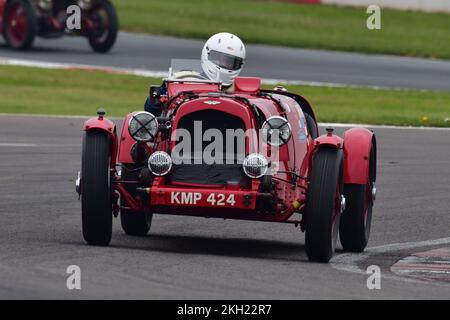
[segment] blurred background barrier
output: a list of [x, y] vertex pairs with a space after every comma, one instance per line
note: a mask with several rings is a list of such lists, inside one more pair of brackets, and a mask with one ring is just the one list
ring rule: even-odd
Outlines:
[[450, 13], [450, 0], [288, 0], [289, 2], [317, 4], [321, 3], [326, 4], [347, 5], [356, 6], [361, 6], [378, 5], [381, 7], [393, 8], [398, 9], [404, 9], [424, 11], [435, 12], [445, 12]]

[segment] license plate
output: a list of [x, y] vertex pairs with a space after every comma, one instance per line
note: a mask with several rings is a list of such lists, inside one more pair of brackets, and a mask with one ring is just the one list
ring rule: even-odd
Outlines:
[[198, 205], [218, 207], [234, 207], [236, 203], [235, 195], [231, 193], [226, 194], [220, 193], [211, 193], [207, 194], [198, 192], [191, 192], [173, 191], [170, 195], [170, 200], [171, 204], [176, 205], [189, 205], [193, 206]]

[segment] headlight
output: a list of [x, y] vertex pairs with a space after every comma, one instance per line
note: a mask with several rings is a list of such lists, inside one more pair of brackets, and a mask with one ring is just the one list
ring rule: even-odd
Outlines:
[[157, 176], [161, 176], [165, 175], [170, 172], [172, 165], [172, 160], [170, 156], [170, 155], [165, 152], [161, 151], [157, 151], [153, 153], [149, 156], [148, 163], [148, 167], [151, 172], [155, 175]]
[[263, 124], [261, 130], [263, 140], [268, 144], [272, 146], [281, 146], [288, 142], [291, 136], [292, 132], [291, 127], [289, 123], [285, 118], [278, 116], [273, 116], [266, 120]]
[[246, 175], [251, 178], [259, 178], [266, 174], [266, 173], [268, 169], [268, 161], [263, 155], [254, 153], [249, 155], [244, 159], [243, 165], [243, 169]]
[[133, 114], [129, 121], [128, 130], [131, 137], [137, 141], [142, 142], [148, 142], [152, 140], [155, 136], [158, 130], [158, 122], [156, 118], [152, 113], [144, 112], [138, 112]]
[[42, 9], [45, 10], [49, 10], [51, 8], [52, 4], [52, 0], [41, 0], [38, 2], [38, 6]]
[[91, 0], [78, 0], [78, 2], [77, 2], [79, 7], [84, 10], [88, 9], [91, 5]]

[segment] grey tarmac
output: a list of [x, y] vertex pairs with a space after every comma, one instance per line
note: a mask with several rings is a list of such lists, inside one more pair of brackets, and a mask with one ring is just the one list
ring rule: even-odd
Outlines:
[[[450, 131], [437, 130], [374, 128], [378, 138], [379, 154], [377, 187], [379, 191], [375, 207], [371, 238], [369, 244], [367, 259], [356, 259], [358, 269], [363, 270], [370, 264], [378, 264], [382, 269], [381, 290], [368, 290], [366, 284], [368, 275], [337, 267], [333, 264], [316, 264], [307, 261], [304, 234], [293, 226], [273, 223], [253, 222], [159, 215], [154, 216], [152, 228], [147, 238], [127, 237], [120, 228], [119, 220], [115, 219], [111, 246], [105, 248], [86, 245], [82, 239], [80, 205], [75, 192], [74, 181], [80, 168], [82, 127], [84, 119], [6, 116], [0, 116], [0, 298], [113, 299], [313, 299], [450, 299], [450, 282], [430, 280], [419, 284], [404, 277], [394, 276], [389, 269], [393, 264], [415, 252], [423, 252], [440, 246], [410, 245], [397, 251], [381, 250], [380, 246], [406, 242], [412, 243], [448, 237], [450, 222], [449, 206], [450, 146], [449, 139]], [[66, 285], [66, 270], [69, 265], [81, 266], [81, 290], [67, 290]], [[351, 264], [339, 247], [334, 260]], [[340, 134], [344, 128], [337, 128]]]

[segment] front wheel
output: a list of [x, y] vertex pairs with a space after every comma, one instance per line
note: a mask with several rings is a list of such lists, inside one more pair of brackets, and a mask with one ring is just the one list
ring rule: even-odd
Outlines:
[[117, 14], [115, 8], [111, 2], [107, 0], [98, 0], [94, 6], [88, 12], [89, 19], [93, 22], [93, 27], [88, 38], [89, 43], [92, 49], [97, 52], [104, 53], [108, 52], [113, 46], [116, 40], [119, 27]]
[[33, 44], [37, 31], [37, 20], [36, 15], [32, 6], [28, 1], [22, 0], [13, 0], [8, 3], [5, 9], [3, 23], [3, 35], [8, 45], [14, 49], [23, 50], [29, 49]]
[[88, 244], [93, 245], [107, 246], [110, 242], [112, 233], [112, 213], [111, 190], [110, 161], [111, 157], [110, 150], [111, 141], [109, 136], [105, 133], [100, 131], [85, 132], [83, 141], [81, 183], [81, 190], [82, 196], [81, 200], [82, 210], [82, 226], [84, 239]]
[[307, 196], [305, 209], [306, 229], [306, 251], [310, 261], [321, 262], [328, 262], [331, 258], [335, 249], [339, 228], [339, 224], [341, 209], [341, 195], [343, 176], [343, 154], [342, 150], [324, 148], [316, 151], [314, 156], [311, 177]]

